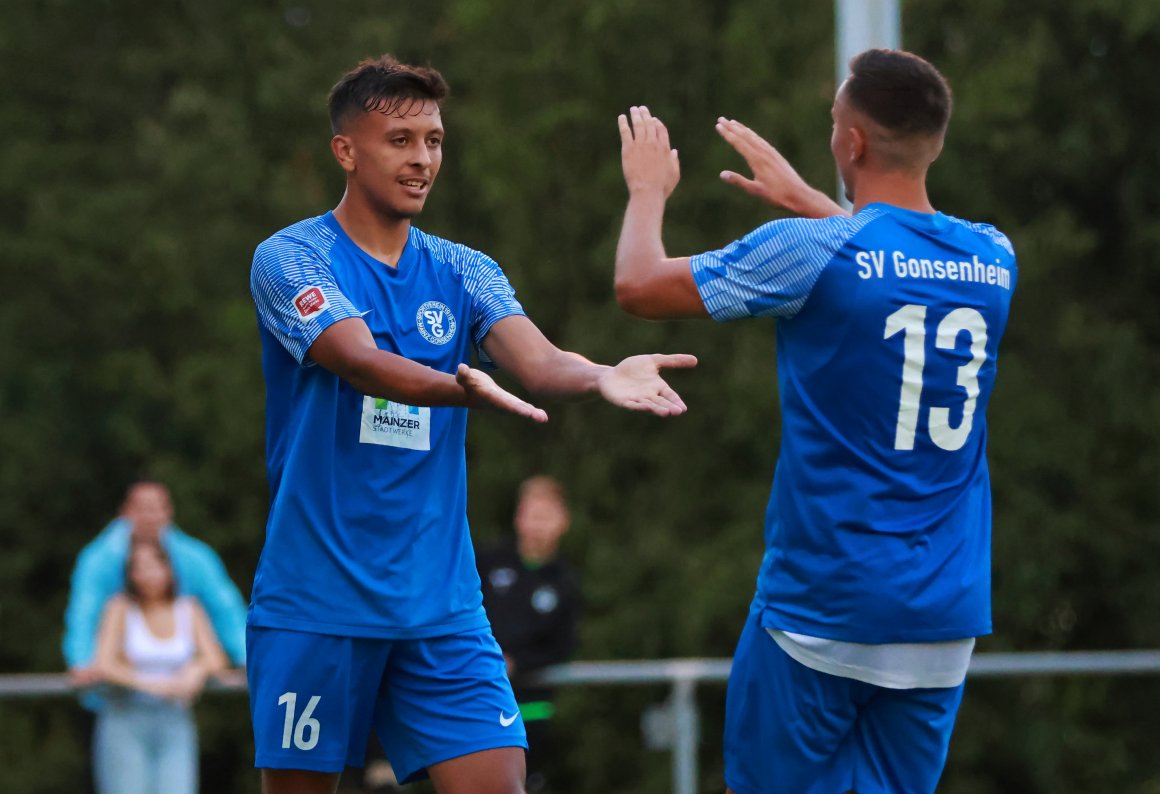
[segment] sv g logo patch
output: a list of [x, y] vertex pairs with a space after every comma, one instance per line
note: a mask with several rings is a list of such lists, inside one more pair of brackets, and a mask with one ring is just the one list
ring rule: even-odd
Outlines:
[[456, 320], [450, 309], [444, 303], [437, 301], [428, 301], [421, 305], [416, 315], [416, 324], [422, 336], [429, 342], [436, 345], [442, 345], [451, 341], [456, 331]]

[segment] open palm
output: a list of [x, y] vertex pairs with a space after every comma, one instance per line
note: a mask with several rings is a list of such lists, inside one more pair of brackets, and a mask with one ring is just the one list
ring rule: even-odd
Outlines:
[[661, 370], [667, 368], [690, 368], [696, 366], [697, 360], [694, 356], [685, 354], [647, 354], [626, 358], [602, 376], [599, 383], [600, 393], [609, 403], [632, 410], [647, 411], [659, 416], [674, 416], [686, 413], [687, 407], [681, 398], [665, 381], [660, 375]]

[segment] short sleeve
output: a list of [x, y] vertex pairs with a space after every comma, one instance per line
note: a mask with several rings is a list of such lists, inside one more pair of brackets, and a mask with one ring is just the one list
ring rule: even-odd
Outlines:
[[281, 239], [276, 236], [260, 244], [255, 253], [251, 275], [251, 290], [262, 326], [273, 335], [300, 364], [311, 365], [306, 352], [325, 329], [341, 319], [362, 316], [337, 286], [329, 265], [316, 250], [292, 239]]
[[716, 320], [721, 322], [748, 317], [792, 317], [803, 307], [820, 275], [839, 250], [877, 214], [865, 211], [853, 217], [839, 216], [821, 219], [786, 219], [767, 223], [724, 248], [691, 257], [691, 268], [696, 286], [708, 312]]
[[483, 340], [494, 324], [505, 317], [526, 314], [515, 296], [515, 291], [500, 267], [493, 259], [479, 252], [465, 249], [464, 258], [459, 264], [465, 288], [471, 297], [471, 320], [470, 324], [472, 339], [476, 347], [480, 348]]

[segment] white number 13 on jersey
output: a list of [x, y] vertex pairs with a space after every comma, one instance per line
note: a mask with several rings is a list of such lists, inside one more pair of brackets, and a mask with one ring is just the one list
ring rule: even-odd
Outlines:
[[[970, 334], [972, 360], [958, 369], [957, 383], [966, 393], [961, 422], [957, 427], [950, 427], [948, 407], [931, 406], [928, 424], [931, 439], [939, 447], [948, 451], [958, 450], [965, 444], [972, 428], [973, 416], [979, 391], [978, 373], [986, 358], [987, 327], [983, 316], [975, 309], [959, 308], [950, 312], [938, 325], [935, 344], [939, 349], [954, 350], [959, 333], [966, 331]], [[904, 360], [894, 447], [898, 450], [913, 450], [920, 411], [924, 368], [927, 306], [911, 304], [901, 308], [886, 319], [884, 339], [889, 339], [900, 332], [904, 333]]]

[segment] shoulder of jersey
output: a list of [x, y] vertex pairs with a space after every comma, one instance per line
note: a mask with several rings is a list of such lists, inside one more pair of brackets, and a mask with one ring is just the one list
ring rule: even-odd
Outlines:
[[457, 272], [474, 263], [481, 261], [491, 261], [487, 255], [466, 245], [453, 242], [437, 236], [426, 233], [412, 225], [410, 238], [412, 243], [416, 248], [428, 251], [435, 260], [448, 264]]
[[801, 217], [788, 217], [774, 223], [788, 224], [804, 230], [815, 230], [820, 231], [854, 229], [860, 228], [869, 222], [886, 214], [877, 208], [868, 208], [855, 215], [834, 215], [817, 218]]
[[824, 250], [837, 249], [846, 244], [865, 228], [875, 221], [888, 215], [884, 211], [871, 207], [851, 216], [843, 215], [836, 215], [818, 218], [793, 217], [770, 222], [769, 227], [780, 224], [780, 236], [799, 242], [823, 246]]
[[971, 222], [952, 216], [946, 215], [947, 219], [989, 240], [992, 244], [1001, 249], [1009, 256], [1014, 256], [1013, 246], [1007, 236], [991, 224]]
[[276, 232], [260, 244], [259, 248], [275, 249], [290, 246], [303, 246], [325, 253], [332, 247], [337, 237], [336, 233], [327, 225], [322, 215], [299, 221]]

